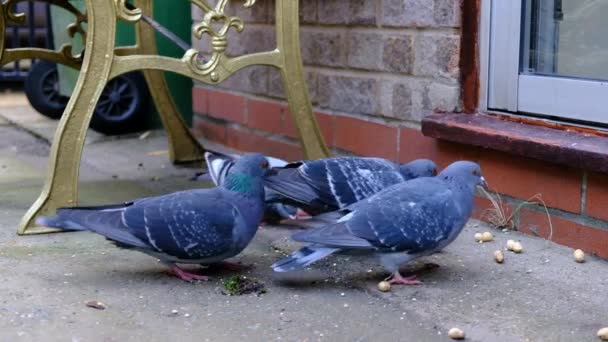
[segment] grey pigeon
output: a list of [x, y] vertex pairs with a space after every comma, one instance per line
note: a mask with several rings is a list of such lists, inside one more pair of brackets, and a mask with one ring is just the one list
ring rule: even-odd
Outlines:
[[[208, 175], [213, 183], [219, 186], [223, 184], [240, 156], [236, 155], [231, 155], [208, 151], [204, 154], [208, 170]], [[280, 203], [279, 200], [282, 196], [270, 189], [265, 188], [265, 198], [266, 204], [263, 221], [270, 224], [277, 223], [285, 219], [296, 219], [300, 213], [296, 207]], [[288, 164], [286, 161], [276, 158], [266, 156], [271, 168], [278, 167], [282, 167]], [[195, 180], [205, 180], [205, 174], [201, 174]]]
[[403, 277], [399, 272], [399, 266], [416, 258], [437, 252], [452, 242], [462, 230], [472, 213], [475, 189], [477, 185], [487, 187], [479, 166], [475, 163], [467, 161], [458, 161], [450, 165], [436, 177], [415, 179], [392, 186], [367, 199], [346, 207], [341, 212], [341, 217], [330, 224], [292, 235], [295, 241], [310, 243], [310, 244], [271, 266], [276, 272], [286, 272], [300, 269], [335, 252], [344, 251], [357, 251], [372, 254], [379, 257], [380, 263], [393, 274], [387, 278], [391, 283], [402, 284], [419, 284], [415, 277]]
[[177, 263], [190, 264], [208, 264], [217, 263], [240, 253], [249, 243], [255, 234], [262, 218], [264, 207], [264, 190], [262, 176], [268, 167], [268, 161], [261, 154], [249, 154], [239, 159], [221, 187], [183, 191], [156, 197], [144, 198], [121, 204], [97, 207], [79, 207], [59, 209], [55, 217], [40, 217], [36, 224], [69, 230], [88, 230], [104, 236], [121, 247], [134, 249], [156, 257], [169, 266], [178, 277], [185, 280], [206, 280], [206, 277], [187, 272], [176, 265]]
[[349, 205], [366, 198], [392, 185], [416, 178], [436, 176], [437, 172], [435, 163], [427, 159], [419, 159], [405, 164], [399, 165], [381, 158], [343, 157], [337, 157], [310, 161], [305, 161], [289, 164], [281, 168], [273, 168], [265, 180], [265, 186], [283, 196], [283, 202], [298, 206], [308, 213], [315, 215], [344, 208]]

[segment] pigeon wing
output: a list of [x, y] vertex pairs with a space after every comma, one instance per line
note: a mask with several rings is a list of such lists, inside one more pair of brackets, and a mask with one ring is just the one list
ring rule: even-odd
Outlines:
[[222, 188], [207, 189], [179, 192], [136, 203], [125, 210], [123, 218], [125, 224], [133, 235], [149, 244], [155, 250], [182, 259], [201, 259], [223, 254], [233, 246], [234, 229], [239, 214], [235, 207], [227, 200]]
[[404, 251], [414, 252], [433, 248], [449, 237], [452, 225], [460, 210], [458, 206], [453, 199], [452, 192], [441, 183], [434, 180], [427, 184], [409, 185], [405, 183], [396, 185], [366, 200], [359, 202], [352, 206], [353, 211], [340, 219], [341, 222], [296, 234], [293, 238], [298, 241], [313, 243], [338, 248], [376, 248], [381, 250]]
[[356, 158], [332, 158], [289, 164], [285, 167], [276, 170], [277, 174], [266, 177], [266, 185], [286, 197], [300, 203], [318, 206], [326, 211], [344, 207], [359, 200], [363, 199], [393, 184], [403, 180], [395, 164], [380, 158]]
[[461, 214], [461, 208], [454, 199], [453, 192], [434, 178], [431, 182], [427, 180], [410, 183], [403, 183], [390, 188], [387, 192], [383, 192], [369, 199], [367, 204], [347, 223], [349, 230], [356, 236], [367, 239], [372, 244], [381, 249], [389, 249], [395, 251], [406, 251], [415, 252], [434, 248], [442, 241], [448, 238], [455, 222]]
[[[318, 191], [319, 186], [311, 184], [311, 181], [306, 174], [302, 172], [298, 166], [303, 164], [290, 164], [285, 167], [274, 169], [275, 173], [265, 177], [265, 183], [266, 188], [270, 189], [274, 196], [271, 200], [279, 201], [283, 198], [288, 199], [283, 202], [303, 205], [303, 207], [313, 212], [326, 211], [337, 209], [335, 202], [332, 197], [324, 197], [323, 192]], [[277, 193], [281, 196], [276, 196]]]

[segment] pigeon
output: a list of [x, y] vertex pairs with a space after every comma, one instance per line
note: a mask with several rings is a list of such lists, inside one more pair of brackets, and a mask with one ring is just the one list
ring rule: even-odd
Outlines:
[[120, 204], [95, 207], [75, 207], [58, 209], [56, 217], [41, 217], [36, 221], [39, 225], [78, 231], [90, 231], [104, 236], [120, 247], [134, 249], [158, 258], [163, 263], [167, 265], [175, 275], [186, 281], [207, 280], [207, 277], [185, 271], [175, 264], [207, 264], [219, 263], [240, 253], [251, 241], [257, 230], [264, 211], [264, 190], [262, 177], [268, 166], [268, 160], [261, 154], [248, 154], [237, 160], [222, 186], [214, 188], [182, 191], [156, 197], [143, 198]]
[[282, 202], [297, 206], [309, 213], [315, 215], [340, 209], [366, 198], [392, 185], [420, 177], [429, 177], [437, 175], [437, 168], [433, 161], [426, 159], [419, 159], [405, 164], [399, 165], [383, 158], [335, 157], [324, 159], [292, 163], [280, 168], [273, 168], [265, 178], [265, 186], [283, 196]]
[[[240, 156], [236, 155], [229, 155], [216, 152], [206, 151], [205, 158], [208, 169], [207, 174], [200, 174], [194, 179], [198, 181], [204, 181], [208, 175], [213, 183], [218, 186], [223, 184]], [[304, 214], [295, 207], [278, 202], [283, 197], [271, 190], [265, 187], [265, 198], [266, 204], [263, 221], [270, 224], [274, 224], [286, 219], [293, 220]], [[276, 158], [266, 156], [269, 163], [270, 168], [278, 167], [282, 167], [288, 164], [286, 161]]]
[[470, 217], [472, 212], [475, 192], [477, 185], [488, 188], [478, 164], [467, 161], [458, 161], [450, 165], [436, 177], [419, 178], [394, 185], [364, 200], [355, 203], [341, 210], [338, 219], [329, 224], [292, 235], [293, 240], [310, 244], [271, 266], [277, 272], [286, 272], [301, 269], [320, 259], [337, 252], [358, 252], [378, 256], [380, 262], [391, 274], [386, 280], [393, 284], [421, 284], [415, 277], [403, 277], [399, 272], [399, 266], [414, 259], [438, 252], [452, 242], [459, 234]]

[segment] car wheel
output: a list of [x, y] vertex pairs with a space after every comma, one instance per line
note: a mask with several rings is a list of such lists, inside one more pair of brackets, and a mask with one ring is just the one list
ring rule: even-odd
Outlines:
[[43, 115], [53, 119], [60, 119], [70, 97], [62, 96], [59, 92], [58, 74], [56, 64], [48, 61], [41, 60], [33, 64], [30, 69], [24, 85], [24, 90], [27, 98], [30, 103], [37, 111]]
[[145, 79], [139, 71], [118, 76], [108, 82], [101, 95], [90, 124], [91, 128], [99, 132], [109, 135], [113, 135], [129, 133], [144, 130], [147, 126], [148, 122], [147, 117], [149, 114], [149, 95]]

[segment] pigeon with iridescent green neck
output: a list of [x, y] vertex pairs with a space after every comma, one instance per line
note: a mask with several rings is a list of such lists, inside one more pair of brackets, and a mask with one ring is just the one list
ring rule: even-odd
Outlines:
[[264, 189], [262, 177], [268, 167], [268, 162], [264, 156], [259, 154], [250, 154], [242, 157], [235, 164], [231, 173], [221, 187], [183, 191], [156, 197], [144, 198], [120, 204], [107, 206], [63, 208], [58, 210], [56, 216], [38, 218], [37, 224], [61, 229], [81, 231], [90, 231], [104, 236], [120, 247], [134, 249], [156, 257], [169, 266], [178, 277], [185, 280], [206, 280], [205, 276], [191, 273], [179, 268], [176, 264], [214, 264], [237, 255], [249, 244], [257, 230], [264, 212]]
[[[223, 153], [207, 151], [205, 156], [208, 172], [197, 175], [196, 180], [207, 180], [209, 177], [213, 183], [218, 186], [222, 185], [232, 170], [236, 162], [240, 157], [239, 155], [221, 154]], [[295, 219], [300, 215], [304, 215], [297, 208], [283, 203], [279, 203], [281, 196], [277, 193], [265, 187], [265, 198], [266, 204], [263, 222], [270, 224], [274, 224], [286, 219]], [[269, 163], [270, 168], [278, 167], [282, 167], [288, 164], [286, 161], [276, 158], [266, 156]]]

